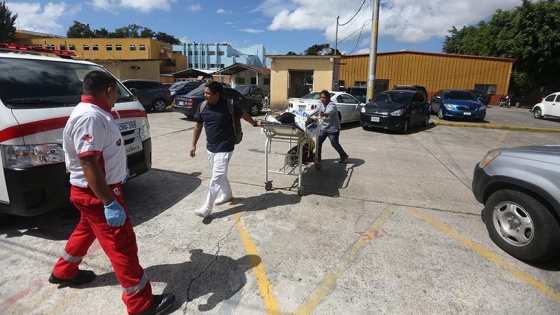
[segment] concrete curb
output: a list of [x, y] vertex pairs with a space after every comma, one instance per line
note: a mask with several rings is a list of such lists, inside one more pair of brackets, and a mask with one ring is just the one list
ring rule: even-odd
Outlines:
[[511, 126], [495, 124], [473, 123], [463, 123], [449, 122], [437, 121], [431, 120], [436, 125], [448, 126], [461, 127], [471, 127], [478, 128], [495, 129], [516, 130], [520, 131], [543, 132], [551, 132], [560, 133], [560, 129], [554, 128], [525, 127], [523, 126]]

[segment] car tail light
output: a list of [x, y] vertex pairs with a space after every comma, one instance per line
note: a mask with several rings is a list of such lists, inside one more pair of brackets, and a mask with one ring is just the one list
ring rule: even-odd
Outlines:
[[188, 99], [187, 103], [186, 101], [187, 107], [193, 107], [194, 103], [195, 102], [191, 99]]

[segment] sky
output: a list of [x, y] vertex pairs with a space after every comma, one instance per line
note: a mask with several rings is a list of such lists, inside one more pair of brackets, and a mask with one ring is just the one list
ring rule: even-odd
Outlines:
[[[329, 44], [345, 54], [369, 54], [372, 40], [372, 23], [374, 0], [98, 0], [24, 1], [4, 1], [13, 15], [17, 14], [16, 29], [65, 36], [68, 29], [76, 21], [89, 25], [92, 30], [104, 28], [110, 31], [133, 24], [172, 35], [183, 42], [214, 43], [229, 43], [235, 48], [249, 47], [256, 44], [263, 44], [267, 55], [284, 55], [291, 51], [300, 54], [314, 44]], [[510, 10], [521, 4], [521, 0], [380, 0], [377, 46], [377, 52], [391, 52], [403, 50], [440, 53], [446, 38], [454, 25], [458, 30], [464, 26], [476, 25], [481, 21], [488, 21], [496, 10]]]

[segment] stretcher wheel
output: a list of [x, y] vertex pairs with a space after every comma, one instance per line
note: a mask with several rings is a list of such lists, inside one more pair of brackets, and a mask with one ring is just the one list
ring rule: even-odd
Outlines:
[[298, 193], [300, 196], [304, 196], [305, 194], [305, 189], [303, 187], [299, 187], [298, 189]]
[[313, 163], [315, 164], [315, 169], [317, 170], [321, 170], [322, 166], [319, 162], [318, 162]]
[[270, 191], [272, 188], [272, 182], [266, 182], [265, 185], [265, 189], [266, 191]]

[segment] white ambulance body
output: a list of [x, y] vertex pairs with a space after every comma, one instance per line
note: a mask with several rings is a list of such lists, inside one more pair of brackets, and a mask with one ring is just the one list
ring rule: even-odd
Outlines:
[[[69, 203], [69, 186], [62, 147], [62, 133], [67, 120], [81, 98], [83, 77], [92, 70], [108, 71], [95, 63], [62, 58], [0, 52], [0, 160], [2, 164], [0, 168], [0, 213], [24, 216], [32, 216], [51, 211]], [[133, 95], [119, 83], [119, 96], [112, 113], [122, 132], [131, 176], [136, 176], [151, 169], [151, 141], [146, 111]]]

